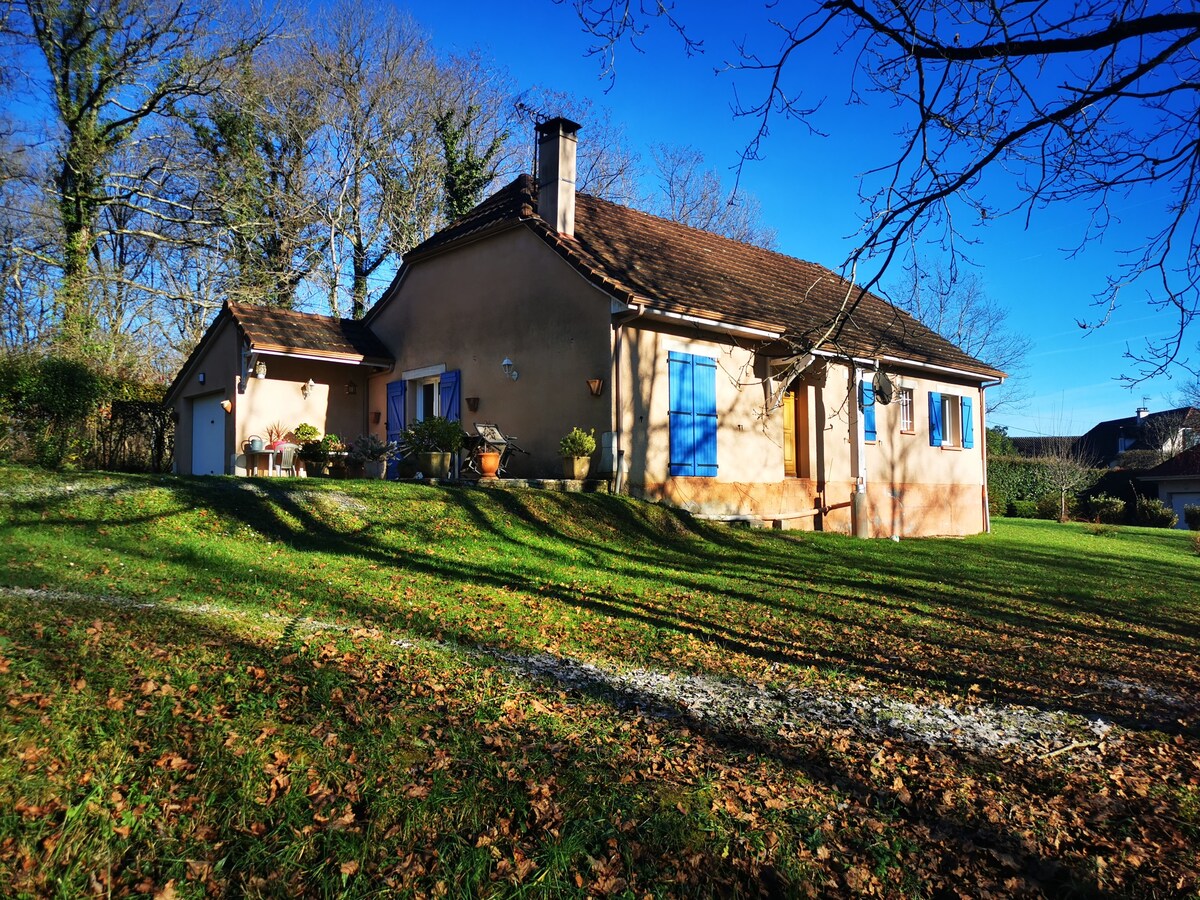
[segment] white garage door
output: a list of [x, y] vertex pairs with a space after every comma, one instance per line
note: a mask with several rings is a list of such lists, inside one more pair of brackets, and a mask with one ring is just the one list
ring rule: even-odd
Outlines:
[[1182, 528], [1187, 528], [1184, 516], [1184, 507], [1190, 505], [1200, 505], [1200, 493], [1173, 493], [1171, 496], [1171, 505], [1179, 519], [1177, 527]]
[[214, 395], [193, 399], [192, 432], [192, 475], [210, 475], [225, 474], [224, 449], [225, 413], [221, 406], [222, 394]]

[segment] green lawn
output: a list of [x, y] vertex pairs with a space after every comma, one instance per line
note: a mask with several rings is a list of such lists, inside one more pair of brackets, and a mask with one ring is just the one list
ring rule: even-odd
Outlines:
[[[1197, 896], [1200, 861], [1200, 560], [1188, 533], [1132, 529], [1096, 535], [1084, 526], [1004, 519], [990, 536], [893, 542], [712, 527], [668, 509], [614, 497], [323, 480], [200, 479], [41, 472], [0, 466], [0, 742], [0, 882], [17, 895], [316, 896], [882, 896]], [[702, 683], [768, 699], [803, 696], [844, 709], [937, 710], [966, 717], [1028, 715], [1054, 726], [995, 748], [972, 744], [954, 729], [924, 738], [919, 724], [870, 727], [801, 714], [706, 718], [628, 687], [667, 673], [671, 685]], [[545, 654], [605, 673], [584, 682], [529, 673]]]

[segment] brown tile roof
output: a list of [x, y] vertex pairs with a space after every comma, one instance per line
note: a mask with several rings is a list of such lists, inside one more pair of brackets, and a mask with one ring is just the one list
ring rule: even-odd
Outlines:
[[[464, 216], [405, 255], [406, 265], [454, 244], [520, 225], [528, 226], [593, 283], [622, 301], [645, 303], [651, 309], [782, 333], [805, 349], [822, 349], [867, 357], [888, 356], [966, 370], [992, 379], [1004, 373], [970, 356], [883, 299], [869, 293], [858, 299], [858, 290], [825, 267], [702, 231], [581, 193], [577, 195], [575, 240], [557, 235], [536, 215], [537, 193], [532, 177], [523, 174]], [[848, 295], [858, 308], [830, 335]]]
[[[1136, 415], [1099, 423], [1083, 435], [1081, 441], [1089, 453], [1105, 464], [1115, 459], [1122, 450], [1121, 439], [1131, 440], [1129, 446], [1123, 449], [1160, 449], [1163, 442], [1174, 435], [1170, 432], [1180, 428], [1200, 429], [1200, 410], [1192, 407], [1181, 407], [1147, 414], [1140, 418]], [[1157, 447], [1147, 438], [1156, 438], [1159, 443]]]
[[378, 338], [362, 321], [302, 313], [270, 307], [228, 302], [226, 306], [239, 329], [249, 343], [252, 350], [287, 352], [364, 362], [370, 364], [390, 365], [393, 361], [391, 354]]
[[1191, 477], [1200, 478], [1200, 447], [1194, 447], [1180, 453], [1149, 470], [1139, 477], [1148, 480], [1153, 480], [1157, 478], [1182, 477]]

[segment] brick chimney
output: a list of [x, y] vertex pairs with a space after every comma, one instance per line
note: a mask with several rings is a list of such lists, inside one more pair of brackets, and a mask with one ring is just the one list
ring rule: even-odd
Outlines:
[[577, 133], [582, 126], [562, 117], [557, 117], [536, 126], [538, 138], [538, 208], [540, 216], [558, 233], [567, 237], [574, 237]]

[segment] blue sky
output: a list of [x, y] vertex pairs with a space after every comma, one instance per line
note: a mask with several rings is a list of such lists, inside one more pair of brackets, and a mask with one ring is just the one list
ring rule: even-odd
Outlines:
[[[570, 6], [535, 0], [509, 4], [474, 0], [414, 0], [399, 5], [428, 30], [440, 52], [482, 49], [522, 87], [542, 86], [562, 90], [607, 108], [640, 152], [655, 142], [689, 144], [704, 150], [709, 164], [728, 172], [753, 132], [753, 123], [733, 117], [734, 88], [749, 98], [755, 86], [748, 78], [713, 72], [735, 57], [738, 40], [768, 53], [779, 41], [757, 3], [680, 3], [694, 37], [704, 40], [704, 55], [687, 57], [677, 36], [657, 23], [641, 42], [644, 54], [623, 46], [618, 55], [615, 84], [602, 77], [597, 59], [586, 55], [590, 42]], [[1099, 311], [1088, 305], [1117, 261], [1114, 252], [1123, 227], [1136, 235], [1142, 215], [1161, 214], [1159, 205], [1152, 203], [1119, 211], [1125, 222], [1112, 226], [1104, 242], [1071, 259], [1065, 249], [1081, 233], [1087, 211], [1078, 207], [1043, 210], [1028, 226], [1018, 217], [1003, 218], [974, 233], [979, 242], [970, 252], [988, 294], [1010, 309], [1012, 327], [1035, 342], [1028, 361], [1026, 392], [1032, 396], [1022, 410], [998, 413], [991, 424], [1008, 425], [1012, 434], [1079, 433], [1101, 420], [1131, 415], [1145, 398], [1152, 410], [1170, 406], [1179, 382], [1161, 378], [1127, 389], [1115, 379], [1135, 369], [1122, 353], [1146, 336], [1160, 332], [1159, 319], [1134, 285], [1103, 330], [1084, 332], [1076, 320], [1097, 318]], [[852, 60], [831, 54], [804, 62], [806, 96], [824, 101], [817, 122], [827, 137], [814, 136], [802, 125], [777, 121], [764, 148], [765, 160], [748, 165], [741, 183], [761, 200], [765, 223], [777, 231], [779, 251], [837, 268], [854, 244], [849, 239], [859, 225], [858, 174], [885, 160], [897, 121], [894, 112], [881, 104], [865, 108], [846, 104]], [[1004, 178], [996, 178], [994, 191], [1005, 190]]]

